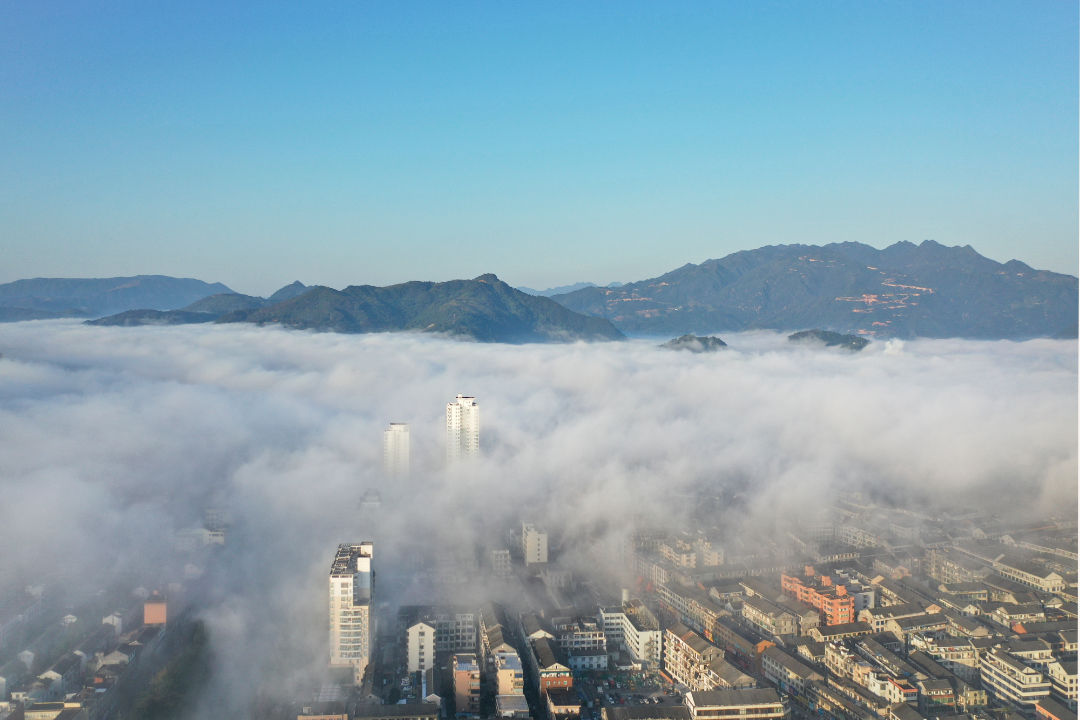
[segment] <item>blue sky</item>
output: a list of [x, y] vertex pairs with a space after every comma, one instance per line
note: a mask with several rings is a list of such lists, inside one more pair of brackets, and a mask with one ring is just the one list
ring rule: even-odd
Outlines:
[[42, 2], [5, 4], [0, 14], [0, 282], [31, 276], [105, 276], [156, 272], [225, 282], [238, 291], [265, 294], [294, 279], [333, 286], [466, 277], [493, 271], [512, 284], [546, 287], [574, 281], [640, 280], [685, 264], [771, 243], [859, 241], [880, 247], [902, 240], [970, 244], [987, 256], [1075, 274], [1078, 265], [1077, 2], [909, 2], [267, 3], [189, 2]]

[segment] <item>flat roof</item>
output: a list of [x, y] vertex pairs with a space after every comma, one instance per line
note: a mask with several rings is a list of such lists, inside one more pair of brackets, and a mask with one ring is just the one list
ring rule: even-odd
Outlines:
[[700, 691], [693, 691], [687, 694], [687, 698], [697, 707], [716, 706], [732, 706], [780, 704], [781, 700], [776, 690], [769, 688], [761, 688], [759, 689], [735, 689]]

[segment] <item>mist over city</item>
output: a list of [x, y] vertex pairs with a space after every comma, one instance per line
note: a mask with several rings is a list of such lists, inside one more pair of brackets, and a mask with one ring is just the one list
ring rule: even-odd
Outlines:
[[[253, 712], [257, 698], [285, 703], [317, 688], [327, 666], [325, 572], [339, 542], [373, 541], [377, 581], [375, 599], [388, 631], [398, 605], [521, 604], [522, 590], [493, 575], [486, 554], [509, 547], [524, 522], [546, 529], [551, 563], [590, 588], [574, 601], [616, 604], [622, 588], [646, 591], [632, 559], [635, 535], [705, 531], [733, 563], [796, 564], [808, 557], [794, 537], [804, 529], [837, 522], [844, 500], [907, 513], [931, 533], [962, 539], [983, 523], [1013, 529], [1076, 518], [1076, 341], [982, 342], [955, 340], [887, 341], [857, 353], [794, 346], [778, 333], [729, 334], [729, 350], [716, 354], [673, 353], [650, 342], [515, 346], [482, 344], [414, 334], [345, 335], [238, 327], [94, 328], [68, 321], [0, 326], [0, 472], [6, 477], [0, 540], [21, 550], [3, 566], [6, 588], [64, 581], [64, 602], [75, 608], [127, 581], [162, 591], [182, 578], [191, 586], [176, 594], [207, 627], [213, 672], [184, 717]], [[478, 456], [448, 466], [444, 407], [461, 393], [475, 397], [481, 413]], [[177, 549], [183, 531], [202, 527], [208, 507], [229, 518], [223, 546], [206, 553]], [[383, 462], [383, 434], [390, 422], [409, 423], [410, 467], [406, 477], [388, 477]]]
[[0, 17], [0, 720], [1077, 720], [1079, 340], [1080, 330], [1080, 5], [1074, 2], [622, 1], [616, 2], [74, 2], [4, 3]]

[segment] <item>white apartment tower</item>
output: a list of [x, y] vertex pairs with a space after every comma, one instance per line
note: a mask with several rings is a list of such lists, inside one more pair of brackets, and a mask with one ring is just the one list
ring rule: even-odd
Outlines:
[[330, 661], [331, 665], [348, 665], [353, 667], [355, 683], [359, 685], [370, 661], [374, 634], [372, 612], [373, 575], [372, 566], [373, 544], [369, 541], [356, 544], [340, 544], [332, 564], [329, 577]]
[[425, 671], [434, 666], [435, 650], [436, 627], [434, 622], [426, 622], [421, 620], [416, 622], [407, 629], [407, 667], [409, 672]]
[[408, 478], [410, 469], [410, 438], [409, 425], [405, 423], [395, 423], [391, 422], [384, 432], [383, 441], [383, 469], [387, 477], [394, 478]]
[[522, 524], [522, 547], [524, 562], [528, 565], [548, 562], [548, 534], [531, 524]]
[[447, 404], [446, 414], [447, 458], [448, 464], [453, 464], [465, 458], [471, 458], [479, 455], [479, 408], [475, 398], [458, 394], [454, 402]]

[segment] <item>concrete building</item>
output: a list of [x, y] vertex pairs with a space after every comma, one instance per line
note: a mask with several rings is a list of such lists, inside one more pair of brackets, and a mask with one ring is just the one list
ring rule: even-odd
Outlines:
[[438, 704], [430, 702], [420, 702], [416, 703], [405, 703], [390, 705], [359, 705], [350, 717], [354, 720], [437, 720], [440, 715]]
[[434, 666], [436, 629], [434, 623], [419, 621], [407, 628], [407, 667], [409, 672], [422, 672]]
[[525, 523], [522, 527], [521, 544], [525, 565], [548, 563], [548, 534], [532, 524]]
[[778, 687], [781, 691], [789, 694], [804, 695], [810, 682], [824, 680], [823, 675], [794, 657], [774, 646], [765, 649], [761, 657], [761, 665], [764, 676]]
[[491, 549], [488, 555], [489, 566], [492, 574], [495, 578], [504, 579], [511, 579], [513, 575], [510, 550], [505, 548]]
[[329, 573], [330, 660], [331, 665], [347, 665], [353, 668], [355, 682], [359, 685], [370, 661], [374, 631], [371, 611], [374, 573], [372, 567], [373, 545], [370, 541], [357, 544], [340, 544]]
[[732, 665], [724, 660], [724, 652], [679, 622], [665, 630], [664, 641], [664, 670], [672, 680], [692, 690], [710, 690], [720, 687], [752, 687], [756, 684], [752, 678], [744, 674]]
[[756, 719], [783, 718], [785, 714], [784, 706], [777, 692], [773, 688], [765, 689], [747, 689], [700, 691], [687, 693], [685, 703], [693, 720], [718, 720], [726, 718], [746, 718], [751, 717]]
[[767, 637], [798, 634], [798, 618], [794, 613], [760, 596], [745, 597], [741, 610], [741, 615], [743, 619], [760, 630]]
[[455, 705], [457, 716], [479, 714], [480, 692], [480, 667], [475, 655], [470, 653], [461, 653], [453, 655], [452, 666]]
[[479, 439], [480, 435], [479, 414], [479, 408], [475, 398], [458, 394], [454, 402], [446, 404], [446, 455], [448, 464], [453, 464], [462, 460], [479, 456]]
[[1013, 705], [1026, 712], [1034, 712], [1034, 704], [1050, 695], [1051, 683], [1041, 671], [1024, 663], [1003, 650], [995, 649], [984, 656], [980, 665], [981, 681], [985, 690], [998, 701]]
[[573, 677], [572, 672], [561, 650], [555, 642], [545, 637], [533, 640], [530, 646], [530, 670], [533, 676], [533, 681], [541, 695], [546, 694], [551, 688], [563, 688], [567, 689], [573, 687]]
[[386, 476], [390, 478], [408, 478], [410, 471], [410, 431], [408, 423], [395, 423], [391, 422], [384, 432], [383, 439], [383, 469]]
[[402, 606], [398, 613], [398, 626], [409, 630], [419, 623], [424, 623], [434, 628], [434, 652], [439, 653], [475, 653], [478, 648], [478, 612], [465, 607], [449, 606]]
[[826, 625], [842, 625], [855, 621], [854, 599], [848, 595], [846, 586], [834, 584], [829, 576], [812, 576], [812, 569], [808, 568], [806, 578], [800, 578], [796, 576], [782, 575], [781, 580], [783, 591], [800, 602], [821, 611]]
[[553, 618], [552, 624], [558, 645], [566, 653], [568, 664], [574, 672], [608, 670], [608, 652], [603, 626], [593, 618]]
[[599, 609], [597, 618], [603, 630], [608, 651], [622, 650], [626, 652], [634, 663], [652, 667], [659, 666], [662, 656], [662, 634], [657, 619], [640, 600], [630, 600], [620, 607]]

